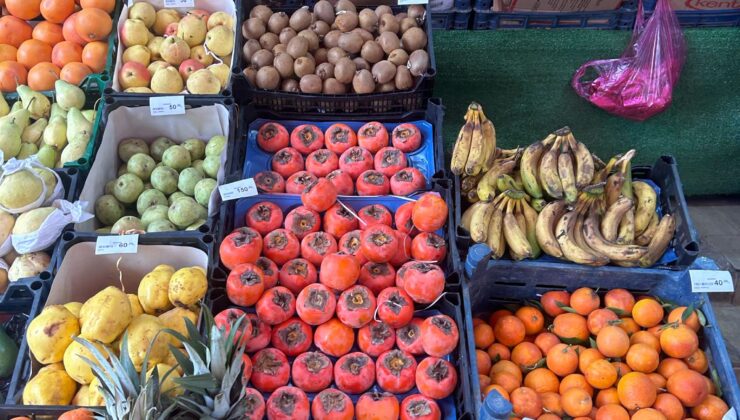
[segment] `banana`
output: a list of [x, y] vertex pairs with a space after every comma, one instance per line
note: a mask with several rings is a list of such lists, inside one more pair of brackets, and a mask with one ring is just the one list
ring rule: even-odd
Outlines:
[[616, 242], [619, 244], [630, 244], [634, 243], [635, 236], [635, 213], [632, 211], [628, 211], [624, 216], [621, 221], [619, 226], [619, 230]]
[[465, 169], [466, 163], [470, 154], [471, 144], [474, 127], [472, 116], [472, 112], [469, 106], [465, 118], [466, 122], [461, 128], [454, 146], [451, 161], [451, 171], [456, 175], [461, 175]]
[[609, 259], [604, 256], [598, 256], [586, 250], [581, 248], [576, 244], [573, 236], [576, 221], [578, 214], [574, 211], [569, 211], [562, 216], [557, 223], [555, 230], [555, 235], [565, 258], [570, 261], [581, 264], [592, 266], [602, 266], [608, 263]]
[[472, 217], [475, 212], [477, 208], [485, 204], [485, 202], [477, 202], [474, 203], [464, 211], [461, 217], [460, 223], [460, 227], [464, 229], [465, 231], [470, 232], [471, 227], [471, 223]]
[[507, 204], [507, 206], [503, 221], [503, 228], [504, 236], [509, 247], [513, 258], [518, 260], [533, 257], [532, 249], [513, 212], [514, 203], [510, 200]]
[[621, 195], [622, 188], [625, 182], [625, 177], [620, 173], [615, 173], [608, 176], [605, 187], [606, 193], [606, 202], [607, 206], [611, 205], [617, 201]]
[[512, 173], [516, 166], [518, 161], [515, 154], [515, 157], [495, 161], [493, 167], [479, 180], [477, 190], [479, 198], [483, 201], [487, 200], [494, 195], [498, 178], [501, 174], [508, 174]]
[[499, 259], [504, 255], [506, 248], [506, 243], [503, 232], [503, 219], [504, 215], [502, 209], [498, 207], [493, 210], [493, 214], [489, 223], [486, 242], [492, 252], [491, 258], [495, 259]]
[[626, 213], [631, 212], [633, 205], [633, 200], [626, 197], [621, 197], [616, 202], [609, 206], [601, 220], [600, 227], [601, 232], [605, 240], [612, 242], [617, 239], [619, 231], [620, 223]]
[[558, 172], [558, 151], [563, 139], [559, 134], [550, 149], [545, 152], [540, 160], [538, 171], [538, 175], [542, 188], [547, 195], [555, 199], [559, 199], [563, 197], [563, 187]]
[[511, 176], [507, 174], [503, 174], [498, 177], [496, 186], [498, 190], [502, 192], [504, 191], [511, 190], [522, 191], [522, 185], [517, 183], [515, 179]]
[[473, 115], [473, 130], [469, 155], [465, 167], [465, 174], [470, 175], [476, 175], [481, 171], [484, 164], [488, 157], [484, 155], [485, 151], [485, 147], [484, 139], [480, 122], [480, 113], [476, 110]]
[[475, 203], [480, 201], [479, 196], [478, 198], [477, 190], [473, 189], [464, 194], [466, 199], [469, 203]]
[[584, 143], [577, 141], [571, 132], [567, 137], [575, 160], [576, 182], [576, 188], [579, 190], [590, 184], [593, 179], [595, 171], [594, 160], [590, 152]]
[[525, 233], [532, 250], [532, 257], [537, 258], [541, 255], [542, 251], [538, 243], [536, 232], [536, 226], [538, 217], [538, 213], [524, 200], [520, 200], [522, 210], [526, 223], [526, 228]]
[[674, 235], [676, 226], [675, 218], [671, 215], [665, 215], [660, 221], [656, 230], [655, 234], [647, 247], [648, 251], [640, 260], [640, 265], [643, 267], [649, 267], [655, 264], [663, 254], [667, 248]]
[[656, 210], [657, 202], [657, 196], [655, 191], [651, 186], [644, 182], [640, 181], [633, 181], [632, 186], [636, 199], [635, 221], [634, 226], [635, 235], [639, 236], [647, 227]]
[[538, 243], [546, 254], [558, 258], [563, 258], [564, 256], [554, 232], [555, 226], [566, 210], [567, 205], [563, 199], [546, 204], [538, 215], [535, 227], [535, 234]]
[[560, 153], [558, 156], [558, 162], [557, 167], [559, 176], [565, 197], [567, 203], [573, 203], [578, 199], [578, 191], [576, 187], [576, 181], [573, 163], [573, 159], [567, 142], [564, 142], [561, 148]]
[[584, 235], [583, 230], [583, 226], [585, 223], [585, 214], [578, 214], [573, 230], [573, 238], [578, 246], [582, 249], [590, 253], [595, 256], [608, 259], [608, 257], [602, 253], [592, 248], [587, 242]]
[[656, 233], [659, 222], [659, 218], [657, 214], [658, 213], [654, 213], [648, 226], [644, 232], [635, 239], [635, 243], [639, 245], [645, 246], [649, 245], [650, 242]]
[[485, 243], [487, 238], [488, 226], [495, 207], [495, 204], [493, 200], [489, 200], [482, 205], [476, 208], [471, 218], [470, 227], [470, 235], [472, 240], [477, 243]]
[[540, 159], [544, 151], [556, 138], [555, 134], [550, 134], [546, 139], [533, 143], [525, 149], [522, 155], [520, 165], [520, 173], [522, 180], [523, 187], [532, 198], [543, 198], [543, 193], [538, 180], [537, 170]]
[[590, 248], [604, 255], [611, 260], [626, 262], [636, 262], [647, 253], [647, 248], [635, 245], [618, 245], [605, 240], [598, 228], [599, 225], [597, 216], [593, 213], [588, 216], [583, 225], [583, 237]]
[[485, 149], [485, 160], [483, 164], [483, 170], [487, 171], [492, 165], [496, 155], [496, 132], [493, 123], [486, 116], [483, 111], [483, 108], [479, 106], [479, 116], [481, 120], [481, 127], [486, 148]]
[[469, 190], [474, 190], [477, 186], [478, 181], [482, 178], [483, 174], [479, 174], [475, 176], [462, 176], [460, 183], [460, 187], [461, 191], [466, 192], [471, 191]]
[[531, 205], [535, 211], [540, 212], [544, 208], [547, 203], [544, 199], [540, 198], [538, 199], [533, 199]]

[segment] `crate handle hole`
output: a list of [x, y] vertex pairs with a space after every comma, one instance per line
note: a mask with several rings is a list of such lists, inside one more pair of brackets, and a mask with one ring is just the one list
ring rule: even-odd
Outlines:
[[698, 254], [699, 250], [699, 244], [695, 241], [691, 241], [691, 242], [685, 245], [684, 248], [688, 253], [693, 254]]
[[68, 170], [70, 175], [77, 175], [78, 171], [76, 168], [71, 168]]
[[30, 288], [35, 291], [42, 289], [43, 283], [39, 281], [35, 281], [30, 284]]
[[[110, 97], [106, 97], [105, 99], [105, 103], [109, 105], [114, 103], [115, 102], [114, 98]], [[106, 95], [112, 93], [112, 89], [111, 92], [107, 92], [110, 89], [106, 89]]]
[[65, 232], [62, 239], [66, 241], [70, 241], [74, 239], [75, 235], [74, 232]]
[[42, 280], [50, 280], [51, 278], [51, 273], [47, 271], [44, 271], [39, 274], [39, 278]]
[[209, 234], [210, 235], [204, 235], [202, 239], [203, 241], [204, 242], [209, 244], [213, 242], [213, 236]]
[[210, 229], [208, 225], [204, 224], [197, 229], [200, 231], [200, 232], [205, 234], [210, 232]]

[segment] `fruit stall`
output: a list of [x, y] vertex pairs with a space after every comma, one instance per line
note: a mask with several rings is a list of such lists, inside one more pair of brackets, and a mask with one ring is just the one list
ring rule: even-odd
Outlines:
[[[434, 35], [450, 35], [433, 29], [466, 28], [474, 6], [476, 27], [493, 27], [516, 18], [484, 4], [456, 1], [447, 6], [354, 1], [108, 0], [3, 0], [0, 21], [0, 332], [0, 419], [310, 419], [407, 420], [540, 419], [734, 420], [740, 407], [740, 389], [708, 294], [692, 290], [691, 270], [718, 271], [713, 261], [704, 257], [687, 205], [676, 159], [667, 153], [647, 166], [638, 141], [610, 151], [574, 126], [554, 126], [512, 147], [495, 128], [505, 116], [482, 103], [434, 95], [439, 74]], [[635, 11], [620, 8], [620, 25], [631, 27]]]

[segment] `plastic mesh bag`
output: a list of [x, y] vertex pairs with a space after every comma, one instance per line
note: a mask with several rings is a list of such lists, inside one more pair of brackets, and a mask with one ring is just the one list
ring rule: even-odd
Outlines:
[[620, 58], [590, 61], [579, 67], [572, 80], [572, 86], [581, 97], [610, 113], [634, 120], [642, 121], [666, 109], [671, 104], [673, 87], [677, 83], [685, 57], [685, 41], [675, 14], [671, 8], [668, 0], [657, 0], [655, 11], [646, 23], [643, 14], [642, 0], [639, 4], [632, 39]]

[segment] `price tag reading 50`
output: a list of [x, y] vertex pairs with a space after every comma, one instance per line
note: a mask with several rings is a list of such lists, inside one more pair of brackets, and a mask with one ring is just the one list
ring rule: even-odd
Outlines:
[[230, 200], [251, 196], [257, 195], [258, 191], [255, 183], [252, 178], [249, 178], [219, 186], [219, 191], [223, 201]]
[[190, 8], [196, 7], [194, 5], [194, 0], [165, 0], [164, 3], [164, 7], [169, 8], [181, 8], [185, 7]]
[[99, 236], [96, 241], [95, 255], [118, 254], [134, 254], [138, 252], [138, 234], [132, 234], [128, 235], [109, 235]]
[[156, 96], [150, 97], [150, 112], [151, 116], [178, 115], [185, 114], [184, 96], [180, 95], [181, 96]]

